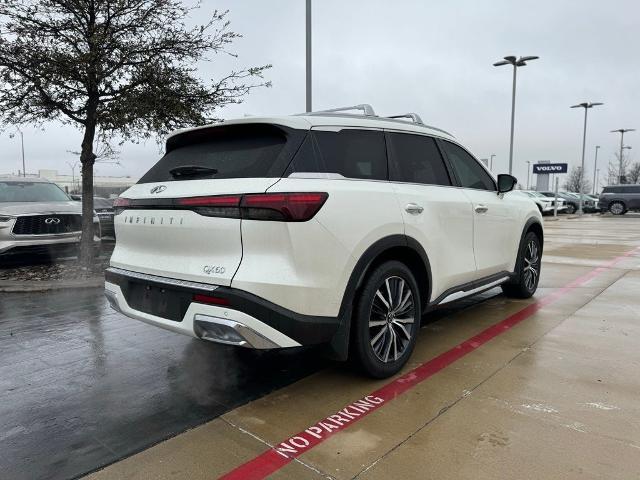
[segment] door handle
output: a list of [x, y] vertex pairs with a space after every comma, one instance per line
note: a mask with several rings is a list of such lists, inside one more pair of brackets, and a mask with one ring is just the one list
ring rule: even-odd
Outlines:
[[487, 206], [482, 204], [478, 204], [475, 208], [475, 212], [480, 214], [485, 213], [488, 211], [488, 207]]
[[407, 212], [411, 214], [419, 214], [423, 212], [424, 208], [421, 206], [415, 203], [410, 203], [406, 205], [405, 210]]

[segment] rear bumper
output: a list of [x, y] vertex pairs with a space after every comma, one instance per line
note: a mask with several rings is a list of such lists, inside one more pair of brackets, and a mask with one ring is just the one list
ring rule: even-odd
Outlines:
[[[114, 268], [108, 268], [105, 274], [105, 294], [112, 307], [129, 317], [179, 333], [211, 341], [253, 348], [283, 348], [324, 343], [329, 342], [338, 330], [339, 318], [302, 315], [285, 309], [247, 292], [233, 288], [187, 282]], [[158, 296], [150, 307], [132, 307], [140, 301], [134, 295], [138, 295], [144, 289], [156, 289]], [[194, 300], [194, 295], [211, 295], [224, 300], [225, 305], [211, 305]]]

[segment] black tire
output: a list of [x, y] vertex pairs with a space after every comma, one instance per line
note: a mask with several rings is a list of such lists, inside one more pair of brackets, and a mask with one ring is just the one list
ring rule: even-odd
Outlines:
[[566, 213], [569, 214], [573, 214], [576, 212], [577, 208], [577, 206], [576, 205], [572, 203], [568, 203], [567, 206]]
[[524, 238], [518, 254], [518, 259], [516, 269], [516, 278], [511, 282], [502, 285], [502, 289], [505, 295], [509, 297], [522, 299], [529, 298], [535, 293], [538, 285], [541, 267], [541, 250], [540, 240], [536, 234], [532, 232], [528, 232]]
[[359, 292], [355, 302], [351, 359], [368, 375], [375, 378], [386, 378], [398, 372], [405, 364], [413, 351], [420, 327], [421, 311], [421, 300], [417, 283], [412, 273], [406, 265], [397, 261], [387, 261], [376, 268], [367, 278]]
[[627, 211], [626, 206], [623, 202], [619, 201], [615, 201], [610, 204], [608, 209], [611, 214], [616, 215], [624, 215]]

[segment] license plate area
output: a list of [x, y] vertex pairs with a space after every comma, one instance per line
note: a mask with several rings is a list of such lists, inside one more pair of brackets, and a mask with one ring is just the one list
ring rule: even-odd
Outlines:
[[192, 300], [192, 293], [185, 291], [139, 282], [129, 281], [127, 292], [127, 302], [131, 308], [151, 315], [178, 322], [182, 321], [184, 315]]

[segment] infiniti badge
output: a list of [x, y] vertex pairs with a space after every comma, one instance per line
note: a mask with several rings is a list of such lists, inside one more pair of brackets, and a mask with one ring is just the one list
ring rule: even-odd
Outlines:
[[160, 185], [153, 187], [150, 191], [150, 193], [154, 194], [155, 193], [160, 193], [166, 190], [167, 187], [164, 185]]
[[55, 224], [59, 224], [61, 219], [53, 217], [50, 217], [45, 219], [45, 224], [50, 224], [48, 225]]

